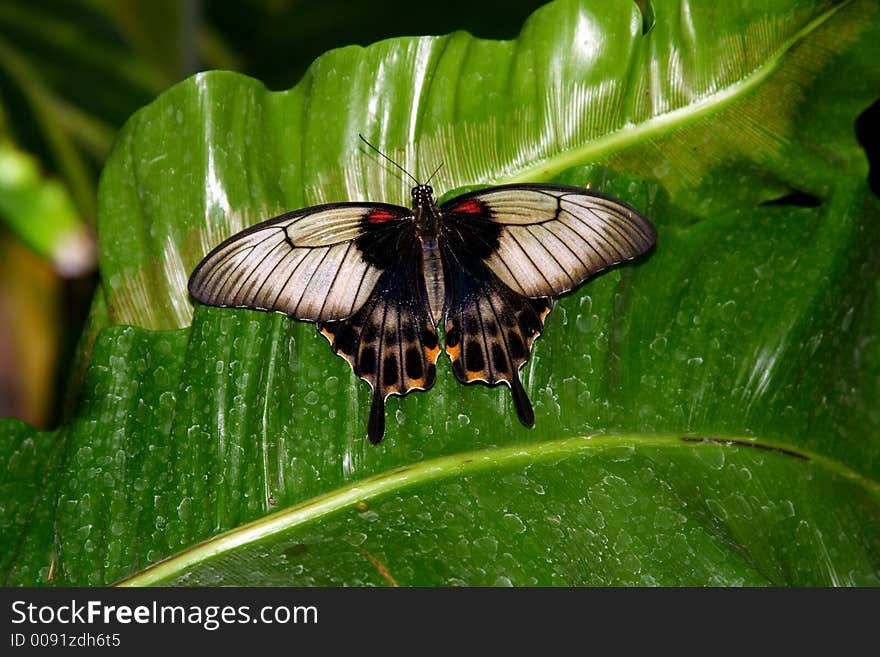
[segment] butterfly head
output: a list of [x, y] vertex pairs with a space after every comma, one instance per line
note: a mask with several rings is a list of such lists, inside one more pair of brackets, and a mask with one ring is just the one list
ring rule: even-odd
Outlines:
[[425, 183], [418, 183], [411, 191], [414, 207], [422, 207], [429, 208], [435, 205], [433, 194], [433, 189], [429, 183], [439, 171], [442, 167], [444, 163], [441, 163], [428, 178]]
[[425, 184], [419, 184], [412, 188], [411, 192], [413, 199], [413, 203], [414, 207], [432, 206], [434, 204], [433, 191], [432, 186]]

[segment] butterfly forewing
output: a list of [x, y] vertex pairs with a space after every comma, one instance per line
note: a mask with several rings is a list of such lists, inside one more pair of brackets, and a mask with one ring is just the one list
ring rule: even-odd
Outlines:
[[383, 242], [395, 240], [401, 226], [411, 223], [412, 212], [406, 208], [384, 204], [344, 203], [315, 207], [283, 215], [256, 225], [235, 235], [218, 246], [200, 263], [190, 278], [189, 289], [193, 297], [208, 305], [242, 307], [283, 312], [295, 318], [314, 321], [339, 319], [351, 316], [367, 301], [382, 273], [392, 263]]
[[511, 185], [497, 187], [456, 197], [441, 206], [445, 223], [462, 235], [468, 251], [483, 260], [506, 286], [527, 297], [553, 296], [568, 291], [603, 269], [638, 256], [651, 248], [657, 234], [649, 221], [627, 204], [602, 194], [576, 187], [547, 185]]

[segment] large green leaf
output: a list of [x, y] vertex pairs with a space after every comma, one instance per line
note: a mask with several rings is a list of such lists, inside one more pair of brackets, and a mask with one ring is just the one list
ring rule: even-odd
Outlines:
[[[128, 583], [471, 584], [875, 584], [880, 572], [880, 419], [875, 402], [880, 392], [877, 201], [866, 188], [867, 163], [853, 133], [854, 119], [879, 96], [880, 24], [876, 0], [838, 3], [780, 1], [767, 3], [651, 3], [648, 24], [632, 2], [559, 1], [537, 11], [514, 42], [479, 41], [463, 33], [437, 38], [401, 39], [329, 52], [289, 92], [269, 92], [256, 81], [227, 73], [204, 73], [171, 89], [128, 121], [105, 168], [98, 201], [103, 283], [86, 345], [94, 343], [77, 418], [50, 438], [15, 424], [5, 432], [10, 451], [7, 582], [103, 585], [126, 577]], [[441, 184], [449, 193], [476, 184], [529, 180], [587, 183], [627, 200], [656, 221], [658, 249], [639, 263], [612, 271], [558, 302], [524, 376], [538, 419], [533, 431], [519, 426], [506, 390], [458, 386], [443, 360], [434, 391], [389, 402], [387, 440], [375, 448], [364, 439], [369, 392], [310, 325], [252, 311], [193, 307], [184, 292], [187, 274], [208, 248], [240, 227], [292, 207], [357, 197], [404, 203], [409, 185], [357, 144], [361, 131], [418, 175], [445, 161]]]

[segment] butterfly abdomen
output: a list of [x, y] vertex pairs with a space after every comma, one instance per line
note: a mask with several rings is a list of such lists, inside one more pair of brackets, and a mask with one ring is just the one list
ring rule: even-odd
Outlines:
[[421, 238], [423, 263], [423, 273], [429, 306], [435, 325], [439, 324], [442, 316], [445, 299], [445, 289], [443, 265], [437, 240], [435, 235], [429, 235]]

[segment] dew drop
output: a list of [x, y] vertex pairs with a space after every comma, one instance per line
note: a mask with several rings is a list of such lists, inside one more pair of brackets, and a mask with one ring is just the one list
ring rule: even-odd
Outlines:
[[661, 354], [665, 351], [667, 344], [667, 339], [663, 336], [659, 336], [653, 340], [650, 344], [650, 349], [656, 353]]

